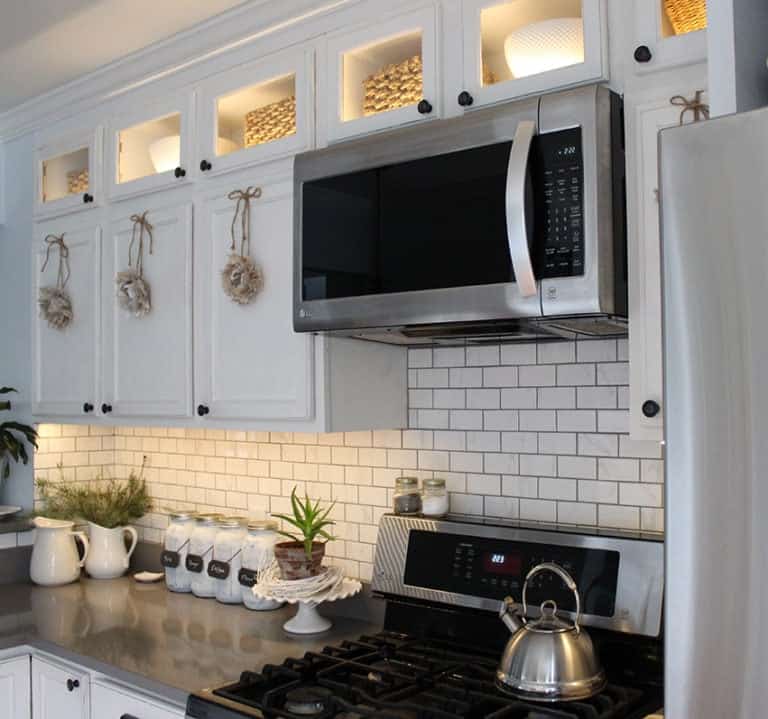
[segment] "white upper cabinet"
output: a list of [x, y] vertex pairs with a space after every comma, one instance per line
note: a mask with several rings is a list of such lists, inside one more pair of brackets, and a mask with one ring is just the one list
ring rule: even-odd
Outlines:
[[[103, 400], [97, 409], [116, 417], [182, 417], [191, 415], [192, 405], [192, 204], [188, 203], [145, 212], [143, 205], [133, 202], [121, 208], [124, 214], [111, 220], [105, 240], [102, 285], [104, 315], [103, 328]], [[137, 300], [146, 288], [149, 293], [149, 311], [146, 302]]]
[[102, 134], [101, 127], [83, 132], [75, 132], [54, 138], [38, 136], [34, 162], [35, 193], [34, 198], [34, 213], [37, 218], [50, 217], [85, 208], [92, 208], [101, 204], [103, 198], [101, 185], [102, 165], [101, 154]]
[[634, 45], [624, 49], [632, 57], [627, 59], [632, 65], [636, 74], [643, 74], [676, 66], [696, 63], [705, 60], [707, 56], [706, 33], [707, 19], [706, 0], [631, 0], [635, 32]]
[[198, 87], [198, 147], [199, 169], [204, 176], [214, 176], [237, 167], [295, 154], [311, 148], [314, 135], [314, 52], [301, 49], [275, 55], [251, 64], [232, 69], [210, 78]]
[[106, 141], [106, 164], [108, 192], [111, 199], [133, 196], [185, 183], [192, 178], [193, 146], [193, 118], [194, 92], [184, 91], [149, 104], [137, 97], [114, 113], [108, 127]]
[[325, 141], [332, 142], [353, 136], [422, 121], [439, 116], [440, 109], [437, 44], [438, 9], [434, 6], [428, 6], [354, 29], [327, 35], [323, 47], [324, 60], [319, 65], [318, 107], [324, 108], [324, 116], [318, 118], [319, 132]]
[[[233, 224], [238, 203], [225, 191], [212, 193], [196, 203], [195, 276], [196, 408], [199, 417], [215, 420], [249, 419], [258, 420], [309, 420], [313, 415], [313, 335], [294, 333], [292, 325], [292, 263], [293, 251], [292, 184], [287, 182], [260, 187], [260, 197], [250, 200], [250, 248], [242, 245], [241, 214]], [[233, 227], [235, 253], [249, 256], [262, 275], [264, 285], [249, 304], [239, 304], [223, 291], [222, 273], [233, 252], [231, 248]], [[238, 211], [245, 211], [242, 201]]]
[[464, 90], [455, 98], [447, 98], [447, 102], [470, 108], [599, 80], [605, 77], [603, 52], [605, 19], [602, 0], [463, 0], [464, 64]]
[[[98, 301], [100, 280], [101, 226], [88, 223], [91, 214], [69, 217], [36, 225], [33, 240], [32, 282], [33, 296], [29, 300], [33, 305], [33, 410], [34, 414], [54, 417], [91, 415], [98, 400], [98, 357], [100, 337], [100, 305]], [[58, 291], [53, 295], [59, 309], [68, 302], [71, 309], [71, 319], [66, 326], [51, 324], [42, 316], [39, 304], [43, 288], [49, 296], [53, 290], [61, 289], [66, 299]], [[62, 238], [63, 248], [56, 238]], [[53, 316], [62, 316], [58, 311]]]

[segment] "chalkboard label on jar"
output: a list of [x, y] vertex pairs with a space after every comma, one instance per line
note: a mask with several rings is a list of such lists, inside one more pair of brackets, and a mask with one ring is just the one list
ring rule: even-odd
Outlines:
[[239, 572], [238, 577], [238, 581], [241, 586], [248, 588], [252, 588], [257, 582], [257, 572], [253, 570], [242, 568]]
[[163, 567], [170, 568], [177, 568], [180, 563], [180, 556], [178, 552], [170, 550], [163, 550], [161, 553], [161, 563]]
[[221, 580], [227, 579], [230, 573], [230, 563], [218, 560], [211, 560], [208, 565], [207, 572], [209, 577]]
[[188, 571], [194, 573], [201, 573], [204, 567], [204, 561], [202, 557], [198, 555], [188, 554], [186, 558], [185, 566]]

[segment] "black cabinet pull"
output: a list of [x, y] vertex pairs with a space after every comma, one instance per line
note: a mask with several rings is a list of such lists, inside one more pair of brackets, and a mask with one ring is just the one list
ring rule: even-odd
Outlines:
[[180, 178], [185, 177], [186, 173], [186, 169], [185, 171], [182, 167], [176, 167], [174, 171], [174, 175], [176, 178]]
[[643, 403], [642, 408], [642, 412], [644, 416], [650, 418], [654, 417], [658, 415], [661, 409], [659, 403], [653, 400], [648, 400]]
[[202, 160], [199, 166], [201, 171], [205, 172], [211, 170], [212, 166], [210, 162], [206, 160]]
[[83, 194], [83, 203], [92, 203], [94, 200], [93, 195], [89, 194], [87, 192]]
[[103, 414], [107, 414], [112, 412], [112, 405], [110, 404], [103, 403], [101, 407], [101, 410]]
[[92, 403], [86, 402], [83, 405], [83, 412], [85, 413], [89, 413], [93, 411], [94, 407]]
[[68, 679], [66, 683], [66, 688], [67, 686], [68, 691], [72, 692], [75, 689], [79, 688], [80, 684], [79, 680], [75, 679]]
[[645, 45], [640, 45], [635, 49], [634, 54], [634, 59], [639, 63], [646, 63], [650, 61], [653, 56], [651, 51], [649, 47]]
[[120, 719], [139, 719], [133, 715], [127, 713], [120, 715]]
[[198, 416], [202, 417], [208, 415], [210, 411], [209, 407], [205, 405], [201, 404], [197, 406], [197, 412]]
[[468, 107], [472, 105], [474, 101], [473, 96], [467, 91], [462, 91], [458, 96], [458, 104], [463, 107]]
[[432, 112], [433, 108], [432, 104], [428, 100], [424, 99], [417, 104], [417, 109], [420, 114], [428, 114]]

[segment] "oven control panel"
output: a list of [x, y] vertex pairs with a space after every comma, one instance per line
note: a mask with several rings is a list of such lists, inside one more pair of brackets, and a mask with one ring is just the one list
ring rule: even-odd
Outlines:
[[[620, 558], [619, 552], [581, 547], [548, 545], [536, 543], [422, 531], [416, 529], [410, 532], [404, 574], [404, 584], [447, 592], [502, 600], [507, 595], [520, 602], [524, 580], [529, 571], [542, 562], [553, 562], [564, 568], [575, 580], [580, 592], [583, 612], [597, 616], [609, 617], [614, 616]], [[544, 572], [533, 577], [528, 586], [527, 598], [530, 605], [537, 608], [544, 600], [554, 600], [562, 610], [575, 611], [574, 595], [554, 573]]]

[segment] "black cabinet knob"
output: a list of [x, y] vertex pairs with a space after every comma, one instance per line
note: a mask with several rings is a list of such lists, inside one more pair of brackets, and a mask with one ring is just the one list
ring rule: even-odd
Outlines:
[[176, 178], [180, 178], [185, 177], [186, 173], [186, 169], [185, 171], [182, 167], [176, 167], [174, 171], [174, 175]]
[[92, 403], [86, 402], [83, 405], [83, 412], [85, 413], [89, 413], [93, 411], [94, 407]]
[[202, 417], [207, 415], [211, 412], [208, 406], [201, 404], [197, 406], [197, 412], [198, 416]]
[[101, 406], [101, 410], [103, 414], [107, 414], [112, 412], [112, 405], [110, 404], [103, 403]]
[[83, 194], [83, 203], [88, 204], [86, 203], [91, 203], [95, 200], [94, 199], [92, 195], [87, 192]]
[[635, 49], [634, 54], [634, 59], [639, 63], [645, 63], [649, 62], [653, 58], [652, 53], [649, 47], [645, 45], [640, 45]]
[[66, 688], [67, 686], [68, 691], [72, 692], [75, 689], [79, 688], [80, 684], [79, 680], [75, 679], [68, 679], [66, 683]]
[[417, 104], [417, 109], [420, 114], [428, 114], [432, 112], [433, 108], [431, 103], [425, 99], [423, 99]]
[[201, 171], [205, 172], [211, 170], [212, 166], [210, 162], [206, 160], [202, 160], [199, 166]]
[[642, 408], [642, 412], [644, 416], [650, 418], [654, 417], [658, 415], [661, 409], [659, 403], [653, 400], [648, 400], [643, 403]]
[[139, 719], [133, 715], [125, 713], [120, 716], [120, 719]]
[[473, 104], [474, 100], [471, 94], [467, 91], [462, 91], [458, 96], [458, 104], [463, 107], [468, 107]]

